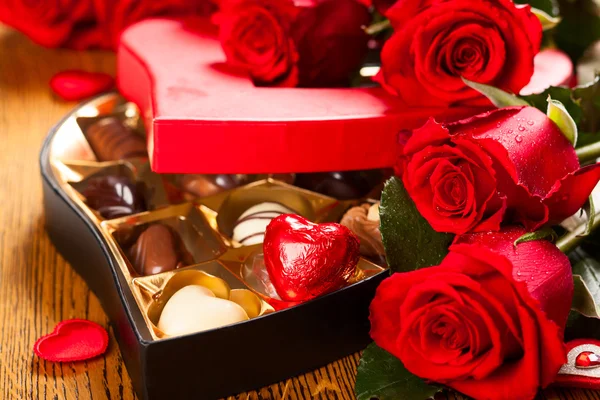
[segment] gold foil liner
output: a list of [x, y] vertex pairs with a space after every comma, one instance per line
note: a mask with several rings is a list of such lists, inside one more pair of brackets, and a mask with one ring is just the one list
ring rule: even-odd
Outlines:
[[[343, 201], [299, 188], [265, 175], [250, 175], [250, 184], [197, 200], [193, 203], [172, 204], [164, 184], [164, 176], [153, 173], [146, 159], [132, 159], [110, 162], [98, 162], [82, 131], [92, 123], [103, 117], [117, 117], [142, 134], [141, 119], [137, 108], [116, 94], [106, 94], [86, 104], [65, 120], [58, 129], [50, 148], [50, 160], [53, 173], [58, 177], [60, 187], [99, 229], [134, 296], [153, 338], [158, 340], [166, 336], [155, 326], [166, 302], [177, 290], [185, 286], [196, 284], [209, 288], [216, 296], [229, 299], [242, 306], [250, 318], [255, 318], [275, 311], [268, 301], [277, 300], [276, 292], [265, 293], [264, 287], [257, 286], [247, 273], [250, 264], [264, 272], [264, 266], [261, 262], [262, 245], [242, 246], [231, 239], [234, 224], [240, 215], [253, 205], [267, 201], [280, 203], [315, 222], [338, 222], [346, 210], [361, 201]], [[159, 222], [171, 226], [180, 236], [186, 248], [194, 256], [194, 264], [172, 271], [150, 276], [138, 276], [127, 257], [127, 251], [147, 225]], [[150, 211], [111, 220], [102, 220], [98, 213], [86, 206], [85, 199], [80, 193], [85, 187], [87, 180], [95, 176], [112, 174], [127, 176], [135, 182], [144, 182], [151, 192], [145, 195]], [[349, 285], [381, 272], [382, 268], [362, 258]]]
[[349, 206], [349, 202], [343, 202], [333, 198], [299, 188], [282, 182], [276, 181], [271, 178], [267, 178], [241, 187], [220, 193], [216, 195], [200, 199], [200, 204], [204, 206], [203, 210], [208, 218], [214, 218], [216, 228], [232, 246], [237, 247], [242, 246], [232, 239], [233, 229], [240, 215], [252, 206], [265, 202], [277, 202], [294, 211], [298, 214], [314, 222], [338, 221], [342, 214]]
[[141, 308], [145, 311], [144, 315], [154, 337], [159, 339], [167, 336], [157, 326], [162, 310], [170, 298], [178, 291], [187, 285], [197, 285], [205, 287], [212, 291], [216, 297], [233, 301], [244, 309], [250, 319], [273, 312], [273, 308], [251, 291], [245, 288], [244, 284], [236, 278], [221, 265], [217, 262], [210, 262], [205, 264], [197, 265], [190, 269], [169, 272], [152, 276], [136, 278], [133, 281], [134, 292]]

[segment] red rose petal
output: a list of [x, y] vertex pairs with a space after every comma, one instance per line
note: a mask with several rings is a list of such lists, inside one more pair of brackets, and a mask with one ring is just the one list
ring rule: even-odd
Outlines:
[[38, 339], [34, 345], [34, 352], [41, 358], [49, 361], [58, 362], [80, 361], [89, 359], [102, 354], [106, 351], [108, 344], [108, 335], [105, 329], [93, 322], [81, 319], [73, 319], [60, 322], [55, 328], [53, 332]]
[[556, 49], [548, 49], [538, 53], [534, 59], [534, 73], [529, 83], [520, 90], [520, 95], [528, 95], [542, 92], [547, 88], [551, 86], [568, 86], [573, 78], [573, 65], [568, 55]]
[[108, 74], [102, 73], [95, 73], [78, 70], [68, 70], [57, 73], [53, 76], [50, 82], [50, 86], [54, 93], [63, 99], [69, 101], [75, 101], [82, 100], [109, 90], [114, 86], [114, 78]]
[[555, 184], [548, 196], [543, 202], [548, 207], [550, 220], [554, 222], [559, 222], [572, 215], [583, 206], [592, 191], [600, 180], [600, 164], [594, 164], [580, 169], [573, 173], [569, 174], [560, 181]]

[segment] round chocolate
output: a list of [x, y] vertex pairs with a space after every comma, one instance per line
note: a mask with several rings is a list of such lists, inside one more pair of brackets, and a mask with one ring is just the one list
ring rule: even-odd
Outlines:
[[183, 175], [180, 181], [181, 189], [196, 197], [204, 197], [209, 196], [241, 186], [247, 182], [247, 175], [242, 175], [218, 174], [214, 175], [192, 174], [187, 175]]
[[158, 223], [150, 226], [145, 230], [141, 234], [134, 245], [129, 250], [129, 258], [136, 272], [141, 275], [152, 275], [173, 270], [193, 263], [193, 258], [184, 245], [179, 235], [169, 226]]
[[146, 207], [142, 191], [140, 185], [136, 185], [130, 181], [127, 177], [121, 176], [108, 175], [89, 179], [85, 188], [82, 192], [86, 199], [86, 203], [89, 207], [98, 211], [103, 218], [107, 219], [111, 219], [146, 211]]
[[377, 185], [383, 180], [385, 174], [380, 170], [369, 170], [365, 171], [354, 171], [299, 174], [296, 175], [295, 185], [299, 187], [319, 193], [342, 200], [356, 199], [364, 197]]
[[138, 157], [147, 157], [146, 144], [144, 138], [137, 134], [130, 128], [115, 117], [104, 118], [93, 124], [86, 130], [85, 135], [91, 147], [99, 161], [110, 161]]

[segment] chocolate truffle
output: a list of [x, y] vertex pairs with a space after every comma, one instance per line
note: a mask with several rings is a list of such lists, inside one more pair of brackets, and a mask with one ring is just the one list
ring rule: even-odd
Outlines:
[[168, 300], [161, 313], [157, 326], [161, 330], [168, 336], [182, 335], [216, 328], [250, 319], [242, 307], [233, 301], [217, 298], [211, 290], [199, 285], [188, 285], [179, 290]]
[[129, 258], [136, 272], [140, 275], [152, 275], [173, 270], [194, 263], [192, 255], [187, 250], [183, 242], [176, 231], [168, 225], [157, 223], [150, 226], [142, 232], [135, 243], [128, 252]]
[[271, 202], [264, 202], [253, 206], [246, 210], [238, 219], [233, 229], [233, 239], [243, 245], [247, 246], [255, 244], [262, 243], [264, 239], [264, 235], [267, 225], [276, 217], [283, 214], [294, 213], [294, 211], [279, 203]]
[[351, 208], [343, 217], [340, 223], [348, 228], [358, 236], [360, 243], [360, 254], [378, 263], [385, 262], [385, 252], [380, 232], [379, 203], [373, 204], [366, 203], [359, 206]]
[[145, 140], [139, 135], [116, 118], [109, 117], [102, 119], [88, 127], [85, 133], [86, 138], [99, 161], [110, 161], [138, 157], [147, 157], [146, 144]]
[[366, 196], [370, 191], [384, 179], [384, 175], [382, 170], [368, 170], [364, 171], [330, 172], [322, 173], [297, 174], [296, 179], [294, 184], [299, 187], [319, 193], [342, 200], [355, 199]]
[[204, 197], [212, 195], [241, 186], [247, 182], [247, 175], [238, 175], [220, 174], [212, 175], [190, 174], [188, 175], [183, 175], [180, 180], [180, 184], [182, 189], [193, 197]]
[[107, 219], [111, 219], [146, 211], [146, 208], [141, 185], [137, 185], [131, 182], [127, 177], [121, 176], [108, 175], [89, 179], [85, 188], [81, 193], [86, 199], [86, 203], [89, 207], [98, 211], [103, 218]]

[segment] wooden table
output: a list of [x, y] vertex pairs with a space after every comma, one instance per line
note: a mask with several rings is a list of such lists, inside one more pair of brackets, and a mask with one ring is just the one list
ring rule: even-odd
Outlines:
[[[42, 361], [33, 354], [32, 345], [39, 336], [49, 333], [59, 321], [71, 318], [86, 318], [108, 327], [108, 321], [97, 299], [82, 280], [56, 251], [45, 232], [38, 155], [43, 139], [50, 127], [76, 104], [58, 101], [51, 93], [47, 84], [52, 75], [61, 70], [73, 68], [114, 73], [114, 54], [95, 52], [77, 52], [66, 50], [49, 50], [36, 46], [20, 34], [0, 26], [0, 198], [2, 202], [0, 206], [0, 399], [132, 399], [136, 397], [112, 333], [109, 349], [105, 356], [86, 362], [58, 364]], [[315, 371], [257, 391], [241, 394], [229, 399], [354, 399], [353, 388], [359, 355], [355, 354]], [[600, 399], [600, 394], [592, 391], [548, 389], [539, 399]], [[441, 398], [462, 399], [452, 394], [444, 394]]]

